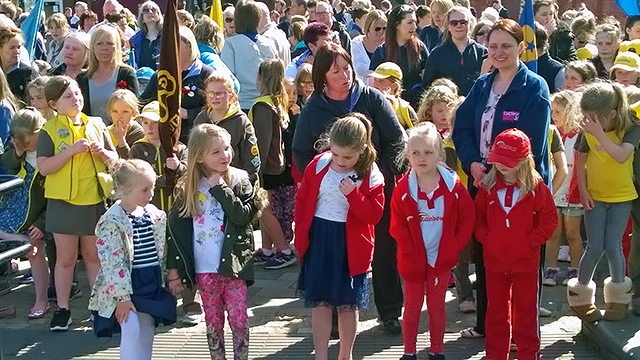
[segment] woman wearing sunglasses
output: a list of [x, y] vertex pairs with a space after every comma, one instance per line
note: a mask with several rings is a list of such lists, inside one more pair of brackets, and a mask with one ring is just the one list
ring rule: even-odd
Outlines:
[[423, 76], [422, 88], [427, 89], [434, 80], [442, 77], [451, 79], [459, 88], [459, 94], [466, 96], [475, 81], [479, 77], [483, 60], [487, 54], [487, 49], [468, 37], [472, 15], [467, 7], [455, 6], [449, 10], [446, 16], [447, 28], [443, 37], [443, 43], [433, 49], [428, 59]]
[[138, 17], [138, 24], [140, 24], [140, 29], [131, 37], [130, 41], [135, 61], [136, 68], [147, 67], [156, 70], [159, 63], [160, 40], [163, 23], [163, 18], [160, 9], [156, 3], [152, 1], [147, 1], [140, 6]]
[[374, 10], [365, 16], [364, 30], [364, 35], [359, 35], [352, 39], [351, 44], [351, 55], [357, 78], [366, 83], [366, 78], [369, 73], [371, 58], [376, 48], [384, 42], [384, 38], [387, 26], [387, 18], [381, 10]]

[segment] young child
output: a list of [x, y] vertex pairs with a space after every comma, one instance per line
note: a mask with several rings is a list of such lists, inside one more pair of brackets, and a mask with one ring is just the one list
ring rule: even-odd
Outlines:
[[[578, 277], [570, 280], [567, 286], [569, 305], [583, 321], [594, 321], [602, 319], [614, 321], [626, 318], [628, 305], [631, 301], [631, 280], [625, 276], [625, 260], [622, 253], [621, 240], [631, 212], [631, 202], [638, 196], [633, 183], [633, 152], [638, 143], [640, 128], [634, 115], [629, 108], [624, 90], [621, 85], [614, 83], [596, 83], [588, 86], [583, 93], [580, 104], [584, 118], [582, 126], [584, 132], [578, 144], [577, 174], [581, 203], [585, 210], [585, 224], [588, 241], [586, 249], [579, 262]], [[604, 299], [607, 306], [603, 316], [594, 303], [596, 286], [592, 279], [596, 267], [602, 256], [606, 252], [611, 276], [604, 280]]]
[[445, 305], [445, 296], [451, 272], [458, 262], [459, 255], [471, 237], [475, 218], [472, 199], [455, 172], [439, 164], [444, 158], [444, 150], [441, 137], [433, 123], [425, 122], [409, 131], [409, 137], [406, 147], [406, 156], [411, 166], [410, 172], [401, 179], [394, 190], [391, 202], [391, 222], [390, 233], [398, 243], [398, 270], [404, 281], [405, 300], [402, 326], [403, 332], [404, 354], [401, 360], [417, 360], [416, 345], [421, 309], [426, 295], [429, 318], [430, 347], [429, 360], [444, 359], [443, 344], [446, 320]]
[[639, 85], [640, 69], [640, 56], [633, 52], [619, 52], [616, 57], [613, 65], [610, 70], [610, 79], [625, 86], [635, 86]]
[[402, 88], [402, 78], [403, 76], [401, 68], [396, 64], [391, 62], [384, 62], [379, 65], [374, 72], [370, 73], [368, 77], [372, 78], [373, 82], [372, 86], [382, 92], [390, 103], [396, 114], [401, 125], [405, 130], [412, 128], [417, 120], [417, 116], [415, 111], [407, 101], [401, 98]]
[[121, 330], [120, 349], [120, 359], [151, 359], [154, 333], [156, 323], [170, 324], [176, 322], [176, 299], [164, 287], [164, 275], [166, 255], [166, 214], [150, 203], [156, 178], [156, 174], [149, 164], [142, 160], [118, 160], [112, 167], [117, 202], [101, 217], [96, 227], [98, 254], [100, 261], [100, 268], [94, 284], [88, 306], [94, 317], [94, 332], [98, 337], [109, 336]]
[[[301, 183], [302, 179], [301, 173], [294, 163], [292, 155], [292, 147], [293, 137], [297, 123], [301, 108], [297, 102], [298, 96], [297, 88], [293, 79], [289, 78], [285, 78], [285, 89], [287, 93], [288, 101], [288, 107], [289, 125], [286, 130], [283, 131], [283, 140], [285, 144], [285, 156], [286, 166], [289, 171], [297, 190], [297, 186]], [[293, 208], [292, 206], [290, 217], [291, 221], [293, 221]], [[295, 200], [295, 193], [291, 201], [292, 205], [294, 204]], [[285, 232], [288, 231], [288, 225], [282, 225], [286, 228]], [[279, 220], [285, 224], [288, 220]], [[289, 215], [284, 216], [289, 219]], [[290, 236], [294, 236], [292, 232]], [[285, 236], [289, 236], [286, 233]]]
[[312, 65], [305, 63], [300, 67], [294, 81], [296, 85], [298, 92], [298, 99], [297, 104], [302, 108], [313, 92], [314, 90], [314, 85], [312, 77]]
[[187, 150], [185, 145], [179, 142], [178, 145], [178, 151], [170, 159], [165, 152], [161, 145], [158, 123], [160, 119], [159, 105], [159, 101], [153, 101], [148, 104], [142, 109], [142, 113], [134, 118], [140, 121], [144, 132], [144, 137], [133, 144], [128, 154], [130, 159], [141, 159], [146, 161], [152, 166], [158, 177], [154, 192], [154, 196], [151, 203], [163, 211], [168, 211], [172, 205], [173, 197], [174, 184], [169, 184], [165, 179], [166, 168], [176, 172], [176, 179], [180, 177], [185, 173], [186, 169]]
[[52, 76], [45, 87], [45, 96], [50, 107], [59, 114], [45, 123], [38, 137], [37, 162], [39, 172], [45, 177], [45, 196], [48, 200], [47, 205], [46, 231], [53, 233], [57, 254], [55, 270], [55, 284], [59, 309], [55, 312], [50, 324], [50, 331], [67, 331], [72, 321], [69, 306], [69, 297], [79, 246], [81, 250], [90, 287], [92, 287], [100, 265], [97, 252], [95, 230], [96, 223], [105, 210], [104, 202], [109, 189], [103, 188], [99, 180], [99, 173], [106, 173], [106, 163], [118, 158], [103, 122], [99, 118], [89, 117], [81, 112], [84, 101], [79, 87], [76, 81], [66, 76]]
[[565, 67], [564, 78], [564, 85], [566, 90], [576, 91], [584, 85], [590, 84], [598, 79], [598, 75], [596, 69], [592, 63], [586, 60], [577, 60], [569, 62]]
[[459, 102], [459, 98], [457, 94], [447, 86], [443, 85], [437, 85], [429, 88], [421, 101], [417, 115], [418, 119], [415, 125], [428, 121], [434, 124], [443, 138], [448, 137], [451, 130], [451, 121], [452, 113]]
[[249, 324], [247, 310], [247, 286], [252, 284], [254, 280], [252, 249], [254, 245], [252, 223], [264, 205], [265, 194], [254, 185], [246, 171], [230, 166], [232, 155], [229, 133], [217, 126], [210, 124], [200, 124], [191, 130], [188, 145], [189, 150], [187, 172], [177, 189], [176, 203], [169, 213], [168, 230], [170, 236], [168, 246], [168, 275], [169, 287], [175, 295], [185, 287], [197, 285], [203, 300], [209, 348], [212, 359], [225, 359], [224, 332], [224, 313], [226, 309], [233, 336], [234, 359], [248, 359], [249, 335]]
[[44, 94], [44, 90], [49, 79], [49, 76], [42, 76], [32, 80], [27, 86], [27, 89], [29, 97], [29, 105], [35, 107], [42, 115], [46, 120], [50, 119], [56, 116], [55, 112], [48, 104]]
[[534, 359], [539, 356], [540, 342], [538, 319], [538, 288], [541, 245], [545, 243], [552, 234], [557, 225], [557, 216], [552, 194], [535, 169], [529, 137], [521, 131], [516, 129], [507, 129], [496, 136], [487, 161], [494, 165], [482, 181], [475, 202], [476, 216], [475, 237], [483, 245], [486, 270], [486, 280], [488, 304], [486, 316], [486, 356], [490, 359], [506, 359], [509, 355], [511, 338], [515, 340], [518, 359]]
[[136, 95], [128, 89], [117, 89], [110, 97], [107, 103], [107, 113], [111, 118], [112, 124], [108, 128], [110, 136], [120, 158], [127, 159], [129, 156], [130, 147], [137, 141], [143, 138], [145, 135], [143, 128], [135, 119], [138, 114], [138, 100]]
[[0, 161], [10, 174], [15, 174], [24, 179], [24, 186], [17, 191], [3, 197], [0, 201], [0, 239], [6, 240], [19, 238], [30, 241], [33, 247], [28, 256], [34, 281], [36, 297], [35, 303], [28, 313], [28, 319], [36, 319], [41, 318], [47, 314], [50, 308], [47, 299], [47, 291], [49, 271], [45, 257], [44, 239], [45, 235], [45, 215], [46, 201], [44, 195], [44, 177], [38, 172], [36, 160], [36, 150], [38, 135], [45, 121], [41, 114], [35, 109], [24, 109], [17, 112], [12, 119], [10, 130], [13, 146], [7, 149], [0, 157]]
[[381, 219], [384, 202], [384, 179], [375, 162], [376, 154], [371, 138], [372, 128], [370, 123], [364, 116], [356, 114], [338, 119], [330, 129], [328, 139], [330, 150], [319, 155], [306, 167], [295, 203], [295, 247], [300, 257], [301, 268], [298, 280], [298, 290], [303, 294], [306, 307], [312, 307], [312, 323], [315, 358], [321, 360], [328, 359], [328, 345], [332, 324], [332, 309], [338, 309], [340, 348], [338, 359], [351, 359], [357, 329], [359, 309], [368, 306], [368, 282], [365, 275], [371, 270], [374, 245], [374, 225]]
[[264, 209], [260, 221], [260, 225], [262, 237], [262, 247], [255, 252], [255, 258], [258, 263], [263, 263], [266, 270], [279, 269], [296, 264], [296, 258], [289, 246], [288, 240], [285, 236], [283, 226], [275, 214], [285, 209], [281, 208], [293, 206], [290, 202], [279, 198], [288, 195], [278, 189], [285, 185], [282, 181], [281, 174], [286, 171], [286, 165], [284, 153], [283, 131], [289, 128], [288, 108], [288, 98], [284, 86], [284, 64], [278, 59], [265, 61], [259, 66], [258, 79], [261, 96], [254, 101], [248, 115], [256, 130], [257, 144], [260, 156], [260, 166], [261, 184], [264, 189], [268, 191], [271, 201], [268, 207]]
[[260, 167], [260, 160], [254, 128], [251, 122], [245, 113], [239, 108], [238, 97], [231, 80], [227, 77], [215, 73], [206, 79], [204, 83], [206, 99], [206, 108], [197, 115], [194, 121], [194, 125], [206, 123], [218, 125], [226, 130], [231, 136], [231, 144], [233, 151], [233, 158], [231, 166], [245, 170], [253, 178], [257, 180]]
[[576, 163], [577, 153], [574, 149], [580, 130], [580, 123], [582, 119], [582, 114], [579, 106], [580, 94], [569, 90], [563, 90], [551, 95], [552, 119], [560, 132], [566, 155], [567, 175], [560, 185], [554, 188], [554, 199], [557, 209], [559, 222], [556, 229], [546, 245], [546, 267], [543, 284], [550, 286], [556, 285], [559, 270], [558, 265], [558, 256], [561, 237], [564, 233], [569, 249], [570, 265], [562, 281], [562, 285], [567, 285], [568, 281], [576, 277], [578, 273], [578, 264], [583, 251], [583, 244], [580, 229], [584, 210], [580, 202], [580, 197], [577, 184], [577, 172], [573, 170]]

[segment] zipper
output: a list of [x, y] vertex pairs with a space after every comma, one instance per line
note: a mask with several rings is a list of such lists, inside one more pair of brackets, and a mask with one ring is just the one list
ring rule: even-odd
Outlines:
[[182, 252], [181, 252], [177, 242], [173, 234], [171, 226], [167, 226], [171, 239], [175, 244], [176, 248], [180, 255], [185, 268], [185, 274], [188, 279], [191, 283], [191, 284], [195, 284], [195, 281], [192, 280], [187, 269], [187, 266], [185, 258]]
[[[71, 157], [70, 177], [69, 175], [70, 182], [69, 191], [69, 199], [72, 199], [72, 193], [73, 183], [72, 179], [73, 173], [73, 162], [75, 155]], [[72, 138], [72, 146], [75, 142], [75, 135], [73, 127], [73, 124], [71, 124], [70, 129], [72, 131], [70, 131]]]

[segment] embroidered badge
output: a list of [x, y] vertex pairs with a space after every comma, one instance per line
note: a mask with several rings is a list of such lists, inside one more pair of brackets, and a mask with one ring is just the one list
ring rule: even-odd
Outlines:
[[260, 166], [260, 161], [259, 157], [256, 157], [251, 160], [252, 165], [257, 168]]
[[206, 201], [207, 197], [205, 193], [201, 192], [200, 192], [198, 196], [198, 199], [202, 202]]
[[57, 131], [57, 135], [62, 138], [68, 137], [70, 133], [68, 129], [64, 128], [59, 128]]
[[259, 148], [255, 145], [254, 144], [251, 148], [251, 153], [253, 156], [257, 156], [259, 152], [258, 149]]
[[257, 140], [256, 136], [252, 135], [248, 138], [248, 141], [252, 144], [257, 144]]
[[58, 147], [59, 151], [61, 152], [68, 148], [69, 146], [68, 144], [63, 141], [63, 143], [62, 141]]
[[517, 122], [519, 118], [519, 112], [517, 111], [504, 111], [502, 115], [502, 121], [507, 122]]

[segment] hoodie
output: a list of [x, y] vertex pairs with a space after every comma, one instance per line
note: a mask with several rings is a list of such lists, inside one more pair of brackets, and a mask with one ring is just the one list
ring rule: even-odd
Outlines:
[[240, 87], [239, 83], [237, 79], [222, 60], [216, 52], [214, 48], [204, 43], [198, 42], [198, 49], [200, 52], [200, 60], [206, 65], [210, 67], [215, 71], [220, 72], [222, 76], [226, 77], [233, 82], [234, 91], [238, 94], [240, 91]]

